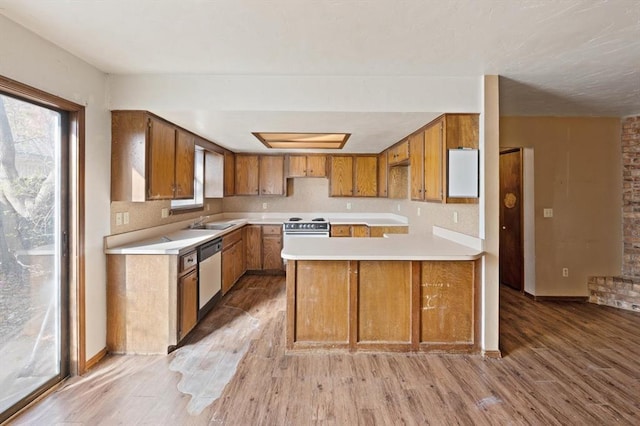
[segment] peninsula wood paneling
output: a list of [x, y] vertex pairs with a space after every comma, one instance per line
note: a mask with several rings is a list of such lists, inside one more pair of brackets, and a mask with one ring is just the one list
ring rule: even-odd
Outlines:
[[474, 340], [474, 321], [475, 317], [474, 306], [474, 261], [430, 261], [422, 263], [421, 286], [421, 342], [438, 343], [472, 344]]
[[409, 343], [411, 338], [411, 262], [403, 261], [359, 261], [358, 308], [358, 342], [398, 342]]
[[324, 344], [347, 344], [349, 339], [349, 261], [296, 261], [295, 311], [295, 342], [316, 342]]
[[409, 226], [371, 226], [369, 230], [370, 237], [382, 237], [386, 234], [408, 234]]

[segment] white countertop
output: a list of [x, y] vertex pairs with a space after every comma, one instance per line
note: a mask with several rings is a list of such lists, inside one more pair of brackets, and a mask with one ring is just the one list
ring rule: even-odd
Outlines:
[[185, 253], [208, 241], [224, 235], [247, 224], [264, 225], [281, 225], [291, 217], [298, 216], [309, 219], [316, 217], [323, 217], [327, 219], [333, 224], [362, 224], [370, 226], [408, 226], [407, 219], [401, 216], [390, 214], [354, 213], [271, 213], [264, 214], [253, 213], [232, 213], [215, 216], [217, 217], [209, 223], [235, 223], [232, 227], [222, 230], [194, 229], [176, 229], [172, 228], [164, 233], [150, 236], [151, 230], [144, 230], [144, 237], [131, 242], [122, 243], [113, 245], [105, 243], [105, 254], [144, 255], [173, 255]]
[[327, 238], [299, 237], [288, 240], [282, 252], [282, 258], [289, 260], [406, 260], [425, 261], [448, 260], [474, 260], [482, 257], [483, 251], [430, 234], [422, 235], [398, 234], [390, 234], [383, 238]]

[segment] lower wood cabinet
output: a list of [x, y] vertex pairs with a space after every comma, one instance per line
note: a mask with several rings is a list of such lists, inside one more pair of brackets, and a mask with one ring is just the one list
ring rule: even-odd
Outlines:
[[196, 268], [180, 278], [178, 282], [178, 340], [182, 340], [195, 326], [198, 320], [198, 274]]
[[222, 265], [222, 293], [224, 294], [228, 292], [238, 280], [246, 271], [245, 251], [243, 233], [244, 235], [244, 227], [223, 236]]
[[284, 271], [284, 265], [281, 257], [281, 253], [283, 245], [282, 225], [247, 225], [246, 246], [247, 270], [260, 271]]
[[480, 261], [361, 261], [349, 260], [339, 261], [321, 260], [307, 261], [299, 260], [287, 262], [287, 315], [286, 346], [288, 350], [303, 349], [334, 349], [398, 351], [423, 351], [472, 353], [479, 351], [479, 302], [478, 285], [480, 278]]

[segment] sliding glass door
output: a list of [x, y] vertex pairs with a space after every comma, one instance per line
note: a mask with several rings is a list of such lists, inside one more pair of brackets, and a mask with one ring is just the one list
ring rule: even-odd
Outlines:
[[4, 94], [0, 91], [0, 423], [39, 394], [67, 375], [69, 359], [68, 350], [68, 254], [68, 113], [57, 110]]

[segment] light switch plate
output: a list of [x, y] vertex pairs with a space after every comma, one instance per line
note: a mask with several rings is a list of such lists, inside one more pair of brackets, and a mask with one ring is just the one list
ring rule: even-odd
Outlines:
[[124, 212], [123, 215], [123, 224], [129, 224], [129, 212]]
[[123, 214], [119, 212], [120, 213], [116, 213], [115, 220], [116, 227], [117, 226], [121, 226], [123, 221]]
[[544, 208], [543, 213], [543, 217], [546, 218], [552, 218], [553, 216], [553, 209], [551, 208]]

